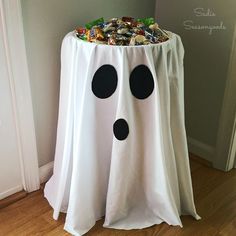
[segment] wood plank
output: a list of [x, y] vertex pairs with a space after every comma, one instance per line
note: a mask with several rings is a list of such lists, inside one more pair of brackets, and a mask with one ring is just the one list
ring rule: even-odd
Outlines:
[[5, 207], [25, 197], [26, 197], [27, 193], [28, 192], [22, 191], [19, 192], [14, 194], [8, 197], [1, 200], [0, 201], [0, 209]]
[[190, 160], [192, 160], [195, 162], [193, 163], [198, 163], [202, 165], [209, 166], [207, 167], [212, 167], [212, 163], [196, 155], [192, 153], [189, 153]]

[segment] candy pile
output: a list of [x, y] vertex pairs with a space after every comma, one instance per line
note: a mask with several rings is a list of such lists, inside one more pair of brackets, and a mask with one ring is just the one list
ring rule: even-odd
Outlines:
[[85, 27], [77, 27], [76, 32], [77, 37], [83, 40], [100, 44], [116, 45], [129, 46], [142, 45], [155, 44], [163, 42], [168, 40], [169, 38], [168, 34], [164, 30], [160, 29], [159, 25], [155, 22], [153, 18], [145, 18], [136, 20], [131, 17], [124, 17], [120, 18], [113, 18], [105, 22], [103, 18], [100, 18], [85, 25]]

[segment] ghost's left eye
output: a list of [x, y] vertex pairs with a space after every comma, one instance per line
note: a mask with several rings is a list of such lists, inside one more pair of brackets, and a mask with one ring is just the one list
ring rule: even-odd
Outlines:
[[110, 97], [115, 91], [117, 87], [118, 79], [116, 70], [112, 65], [106, 64], [102, 66], [95, 72], [95, 73], [93, 77], [92, 84], [92, 90], [95, 96], [99, 98], [104, 99]]
[[135, 67], [131, 73], [130, 78], [130, 88], [132, 93], [136, 98], [141, 99], [145, 99], [151, 95], [154, 89], [154, 80], [151, 72], [147, 66], [145, 65], [140, 65], [136, 67]]

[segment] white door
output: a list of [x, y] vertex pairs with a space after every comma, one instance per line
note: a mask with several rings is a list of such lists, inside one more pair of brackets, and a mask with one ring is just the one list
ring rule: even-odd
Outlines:
[[3, 35], [2, 22], [0, 22], [0, 200], [23, 189], [22, 179], [19, 154], [17, 140], [17, 135], [15, 121], [15, 117], [13, 103], [12, 94], [9, 77], [7, 63], [6, 53], [4, 43]]

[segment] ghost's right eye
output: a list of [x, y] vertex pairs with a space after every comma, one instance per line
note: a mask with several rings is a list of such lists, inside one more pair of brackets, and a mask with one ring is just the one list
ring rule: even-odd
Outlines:
[[130, 88], [133, 95], [134, 96], [138, 99], [145, 99], [149, 97], [152, 93], [154, 89], [154, 80], [151, 72], [149, 68], [145, 65], [138, 65], [140, 66], [136, 66], [131, 73], [130, 78]]
[[95, 96], [101, 99], [104, 99], [110, 97], [115, 91], [117, 87], [118, 79], [117, 73], [115, 68], [111, 65], [106, 64], [106, 65], [101, 66], [95, 73], [93, 77], [92, 84], [92, 90]]

